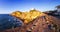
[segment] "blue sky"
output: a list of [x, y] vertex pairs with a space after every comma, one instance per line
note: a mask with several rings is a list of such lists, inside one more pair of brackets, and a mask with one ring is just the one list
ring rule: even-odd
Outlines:
[[12, 13], [14, 11], [18, 10], [19, 11], [23, 11], [21, 12], [26, 11], [28, 11], [32, 8], [34, 8], [40, 11], [41, 11], [54, 10], [55, 8], [55, 6], [60, 5], [60, 0], [0, 0], [0, 14], [3, 13]]

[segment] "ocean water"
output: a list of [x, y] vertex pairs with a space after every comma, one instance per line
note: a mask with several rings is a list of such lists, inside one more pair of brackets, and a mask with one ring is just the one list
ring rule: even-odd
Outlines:
[[12, 29], [10, 28], [15, 27], [13, 28], [18, 27], [22, 26], [23, 22], [20, 20], [8, 14], [0, 14], [0, 30]]

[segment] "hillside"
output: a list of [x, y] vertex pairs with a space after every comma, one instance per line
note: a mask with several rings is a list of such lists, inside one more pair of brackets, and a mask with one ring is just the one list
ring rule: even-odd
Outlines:
[[31, 10], [28, 12], [24, 12], [16, 11], [12, 13], [11, 14], [11, 15], [23, 20], [24, 20], [24, 23], [28, 23], [39, 16], [43, 16], [41, 15], [45, 14], [37, 10]]

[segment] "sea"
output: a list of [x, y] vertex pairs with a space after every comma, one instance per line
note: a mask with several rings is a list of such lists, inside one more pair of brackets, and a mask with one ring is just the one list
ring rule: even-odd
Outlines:
[[14, 27], [12, 28], [21, 27], [23, 23], [23, 22], [15, 17], [12, 16], [8, 14], [0, 14], [0, 30], [12, 29], [10, 28]]

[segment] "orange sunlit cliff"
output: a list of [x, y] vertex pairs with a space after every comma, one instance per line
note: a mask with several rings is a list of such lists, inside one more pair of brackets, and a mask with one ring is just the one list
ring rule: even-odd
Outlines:
[[41, 15], [45, 14], [39, 11], [34, 9], [35, 10], [31, 10], [28, 12], [24, 12], [16, 11], [12, 13], [11, 14], [11, 15], [24, 20], [24, 23], [28, 23], [31, 22], [31, 21], [39, 16], [43, 16]]

